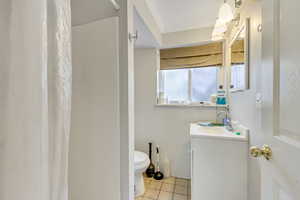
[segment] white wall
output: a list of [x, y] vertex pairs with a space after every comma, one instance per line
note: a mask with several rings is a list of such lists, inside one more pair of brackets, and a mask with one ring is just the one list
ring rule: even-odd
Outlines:
[[[261, 146], [262, 139], [262, 135], [260, 132], [260, 124], [261, 120], [260, 111], [256, 106], [256, 93], [259, 93], [261, 88], [260, 88], [261, 54], [261, 33], [257, 31], [258, 24], [261, 24], [261, 5], [260, 1], [247, 1], [241, 13], [242, 20], [246, 17], [251, 17], [250, 22], [251, 26], [250, 31], [250, 90], [244, 91], [246, 92], [232, 93], [230, 96], [231, 113], [232, 113], [233, 120], [237, 120], [244, 125], [250, 128], [250, 146], [256, 145]], [[260, 168], [258, 160], [250, 158], [249, 160], [248, 175], [249, 182], [248, 189], [248, 200], [260, 200]], [[233, 32], [230, 36], [234, 35], [234, 30]]]
[[[7, 130], [8, 100], [10, 92], [9, 91], [9, 80], [10, 68], [9, 64], [10, 56], [10, 29], [11, 1], [7, 0], [8, 1], [0, 1], [0, 43], [2, 47], [0, 49], [0, 88], [1, 92], [0, 93], [0, 107], [1, 111], [0, 120], [0, 160], [2, 161], [0, 165], [0, 178], [1, 176], [0, 185], [0, 199], [7, 199], [9, 196], [4, 193], [10, 193], [9, 189], [7, 192], [8, 187], [14, 184], [14, 177], [9, 177], [9, 175], [3, 162], [7, 157], [5, 153], [5, 149], [7, 149], [7, 145], [5, 141], [8, 134]], [[10, 157], [14, 152], [9, 152]], [[10, 185], [5, 181], [10, 180]]]
[[[11, 2], [7, 0], [8, 1], [0, 1], [0, 36], [1, 34], [0, 40], [0, 44], [2, 44], [2, 48], [0, 48], [0, 91], [1, 89], [0, 97], [1, 101], [0, 102], [0, 107], [2, 111], [2, 113], [0, 116], [0, 126], [3, 128], [5, 124], [7, 124], [3, 121], [5, 120], [5, 113], [4, 113], [7, 106], [8, 84], [9, 65], [9, 61], [10, 43], [9, 44], [10, 38], [10, 31], [9, 27], [11, 10], [10, 11], [11, 3]], [[1, 140], [3, 136], [1, 134], [0, 139], [0, 151], [2, 154], [2, 144]], [[5, 131], [2, 129], [2, 131], [1, 132]]]
[[170, 48], [186, 46], [190, 46], [208, 43], [209, 42], [211, 42], [211, 36], [213, 29], [213, 27], [208, 27], [204, 28], [194, 29], [191, 30], [175, 32], [167, 33], [162, 34], [162, 48]]
[[137, 150], [143, 151], [148, 153], [148, 142], [152, 141], [155, 145], [159, 144], [161, 148], [162, 158], [161, 160], [163, 163], [166, 157], [171, 161], [172, 175], [185, 178], [190, 177], [190, 151], [189, 128], [189, 123], [201, 120], [214, 120], [216, 112], [214, 109], [169, 107], [159, 107], [155, 106], [156, 100], [156, 75], [158, 64], [157, 49], [135, 49], [135, 106], [135, 145]]
[[149, 9], [148, 4], [145, 0], [133, 0], [133, 3], [136, 10], [139, 15], [142, 19], [145, 24], [148, 28], [151, 33], [156, 40], [159, 45], [161, 45], [162, 41], [162, 37], [161, 34], [162, 30], [157, 21], [154, 17], [151, 10]]
[[149, 27], [145, 24], [143, 20], [136, 10], [135, 8], [134, 10], [134, 30], [138, 32], [138, 37], [136, 41], [135, 39], [134, 46], [137, 48], [157, 48], [161, 45], [156, 39], [152, 33], [149, 29]]
[[119, 83], [118, 68], [119, 58], [118, 53], [119, 49], [118, 44], [118, 19], [115, 17], [79, 26], [73, 27], [73, 84], [72, 115], [70, 145], [70, 173], [69, 177], [70, 185], [70, 200], [97, 200], [101, 199], [120, 200], [120, 145], [119, 120]]

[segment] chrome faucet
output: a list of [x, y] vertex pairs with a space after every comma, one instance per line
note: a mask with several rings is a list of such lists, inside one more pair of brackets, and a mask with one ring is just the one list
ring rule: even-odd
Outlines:
[[234, 129], [232, 125], [232, 123], [231, 119], [229, 115], [230, 115], [229, 111], [229, 107], [226, 107], [225, 111], [219, 111], [217, 114], [217, 119], [219, 118], [221, 114], [225, 114], [225, 116], [222, 120], [224, 124], [224, 125], [227, 130], [232, 132]]
[[234, 130], [233, 125], [232, 127], [232, 122], [231, 118], [227, 118], [225, 123], [225, 127], [228, 131], [233, 132]]
[[[217, 120], [219, 118], [221, 114], [224, 114], [225, 116], [226, 117], [222, 119], [224, 119], [228, 117], [228, 112], [226, 111], [220, 111], [218, 112], [217, 113]], [[223, 123], [223, 120], [222, 121]]]

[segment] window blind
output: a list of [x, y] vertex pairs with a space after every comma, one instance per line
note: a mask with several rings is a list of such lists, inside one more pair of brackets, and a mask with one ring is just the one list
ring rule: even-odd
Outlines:
[[231, 47], [231, 63], [234, 64], [244, 64], [245, 62], [245, 52], [244, 45], [245, 47], [244, 40], [236, 40]]
[[216, 42], [198, 46], [188, 47], [165, 49], [160, 50], [160, 69], [163, 70], [177, 69], [188, 68], [194, 68], [214, 66], [223, 66], [223, 46], [222, 42]]

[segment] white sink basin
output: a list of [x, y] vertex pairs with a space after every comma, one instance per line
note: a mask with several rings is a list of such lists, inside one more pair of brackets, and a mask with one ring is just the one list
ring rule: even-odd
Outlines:
[[198, 124], [200, 123], [192, 123], [190, 126], [190, 134], [191, 138], [204, 138], [202, 137], [209, 138], [219, 139], [228, 140], [232, 140], [247, 141], [248, 139], [248, 134], [249, 130], [246, 128], [240, 125], [237, 127], [234, 128], [236, 129], [232, 132], [228, 131], [225, 127], [215, 126], [210, 127], [208, 126], [202, 126]]
[[223, 127], [207, 127], [198, 125], [197, 128], [199, 132], [210, 134], [210, 133], [213, 134], [225, 134], [223, 133], [228, 131]]

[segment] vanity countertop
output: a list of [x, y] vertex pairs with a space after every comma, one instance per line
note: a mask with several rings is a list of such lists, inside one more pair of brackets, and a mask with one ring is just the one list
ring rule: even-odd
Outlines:
[[205, 138], [222, 140], [239, 141], [246, 142], [248, 141], [249, 129], [241, 125], [238, 125], [234, 127], [234, 131], [232, 132], [228, 131], [225, 127], [221, 126], [201, 126], [200, 123], [202, 122], [198, 122], [194, 123], [190, 123], [190, 137], [193, 138]]

